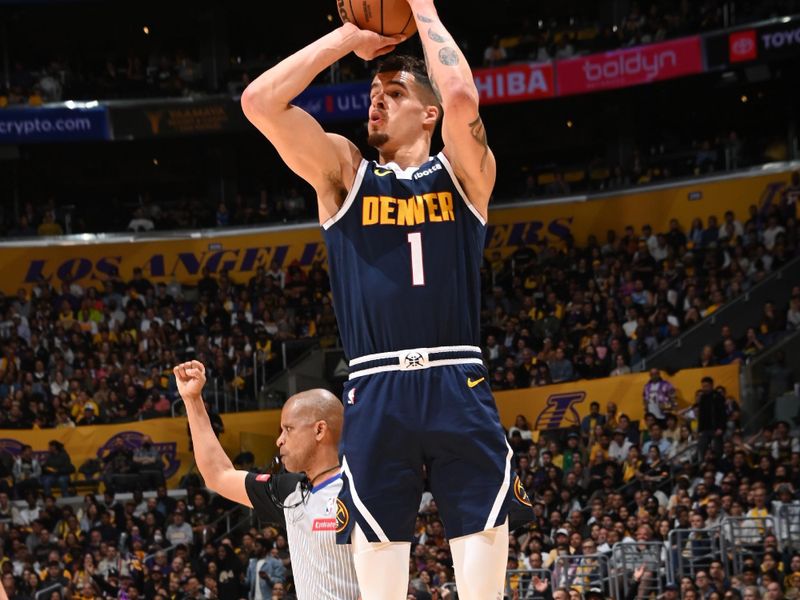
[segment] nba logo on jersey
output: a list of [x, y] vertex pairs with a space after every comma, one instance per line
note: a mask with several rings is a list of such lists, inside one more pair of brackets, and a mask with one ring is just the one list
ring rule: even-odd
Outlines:
[[355, 388], [351, 388], [348, 393], [347, 397], [348, 397], [347, 403], [350, 405], [354, 405], [355, 403]]

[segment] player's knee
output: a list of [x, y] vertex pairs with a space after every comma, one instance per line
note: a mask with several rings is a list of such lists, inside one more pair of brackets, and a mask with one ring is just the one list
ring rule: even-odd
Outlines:
[[402, 542], [384, 542], [374, 543], [369, 541], [361, 529], [356, 525], [351, 539], [353, 558], [361, 592], [362, 600], [406, 600], [406, 593], [409, 579], [408, 560], [410, 552], [410, 543]]
[[493, 529], [465, 536], [451, 541], [456, 569], [456, 582], [461, 600], [482, 600], [502, 597], [505, 580], [505, 572], [507, 561], [508, 524]]

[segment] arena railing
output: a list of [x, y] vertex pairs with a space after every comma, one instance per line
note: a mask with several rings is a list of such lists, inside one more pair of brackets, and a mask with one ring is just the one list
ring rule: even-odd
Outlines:
[[708, 571], [710, 564], [713, 560], [722, 560], [728, 574], [730, 574], [725, 554], [724, 543], [721, 526], [704, 529], [672, 529], [668, 535], [669, 549], [668, 556], [669, 566], [668, 573], [669, 583], [678, 583], [682, 577], [695, 578], [697, 572], [701, 570]]
[[665, 543], [660, 541], [644, 542], [618, 542], [612, 548], [612, 560], [618, 589], [621, 593], [621, 597], [627, 597], [634, 586], [634, 574], [638, 568], [644, 566], [644, 574], [638, 584], [639, 597], [650, 597], [654, 594], [657, 596], [664, 592], [664, 587], [669, 577], [668, 566], [668, 552]]
[[518, 600], [533, 600], [543, 598], [546, 596], [535, 590], [535, 577], [546, 582], [551, 593], [555, 589], [552, 570], [545, 568], [527, 570], [523, 569], [508, 570], [506, 573], [505, 593], [507, 598], [512, 598], [516, 591]]
[[789, 504], [782, 504], [777, 507], [776, 535], [782, 550], [800, 551], [800, 502], [795, 501]]
[[765, 552], [764, 539], [766, 535], [776, 533], [776, 518], [772, 516], [761, 517], [751, 516], [744, 516], [740, 517], [725, 517], [722, 522], [722, 531], [723, 545], [729, 574], [741, 574], [747, 557], [755, 559], [757, 564], [761, 561]]
[[620, 598], [616, 571], [612, 567], [610, 558], [606, 554], [576, 555], [559, 555], [555, 562], [552, 575], [552, 582], [555, 587], [565, 587], [585, 593], [594, 588], [601, 588], [605, 597]]
[[60, 596], [62, 598], [64, 598], [63, 588], [65, 587], [60, 584], [54, 584], [52, 585], [37, 591], [34, 595], [34, 600], [39, 600], [42, 598], [49, 598], [48, 594], [52, 594], [55, 590], [59, 590]]
[[[776, 401], [782, 394], [791, 393], [791, 389], [781, 387], [785, 382], [770, 373], [769, 368], [782, 360], [779, 355], [783, 354], [783, 365], [789, 372], [791, 378], [795, 381], [800, 381], [800, 363], [789, 358], [800, 354], [800, 329], [787, 333], [776, 342], [748, 361], [741, 374], [741, 380], [743, 419], [747, 430], [753, 432], [759, 430], [774, 420], [797, 416], [796, 407], [793, 415], [781, 415], [782, 407], [776, 407]], [[787, 408], [793, 409], [792, 402]]]

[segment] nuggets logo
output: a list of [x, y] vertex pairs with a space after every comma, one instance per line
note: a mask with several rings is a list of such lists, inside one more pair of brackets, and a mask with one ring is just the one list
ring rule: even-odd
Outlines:
[[418, 353], [413, 353], [405, 356], [405, 363], [407, 368], [422, 367], [423, 365], [423, 356]]
[[546, 406], [542, 412], [537, 417], [535, 425], [535, 429], [556, 429], [568, 426], [579, 426], [581, 421], [580, 417], [574, 406], [585, 400], [586, 396], [584, 391], [551, 395], [547, 400]]
[[349, 511], [341, 500], [337, 498], [336, 503], [336, 528], [335, 530], [337, 534], [345, 530], [349, 523]]
[[514, 481], [514, 493], [517, 500], [525, 506], [532, 507], [532, 504], [528, 495], [519, 477], [517, 476]]

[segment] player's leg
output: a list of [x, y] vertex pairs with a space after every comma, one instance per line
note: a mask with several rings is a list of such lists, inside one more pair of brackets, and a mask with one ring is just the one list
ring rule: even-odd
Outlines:
[[[450, 540], [456, 572], [456, 582], [461, 600], [494, 600], [503, 596], [508, 552], [509, 519], [526, 522], [533, 518], [532, 509], [523, 488], [517, 481], [511, 468], [512, 452], [506, 440], [488, 382], [488, 375], [483, 368], [470, 366], [441, 367], [439, 378], [429, 380], [431, 401], [426, 407], [425, 422], [431, 424], [426, 432], [424, 449], [429, 469], [431, 491], [441, 514], [447, 536]], [[518, 507], [526, 514], [513, 514]]]
[[393, 542], [375, 543], [369, 542], [366, 536], [357, 524], [353, 530], [352, 543], [353, 558], [360, 589], [362, 600], [406, 600], [409, 581], [409, 570], [410, 542]]
[[423, 460], [419, 440], [419, 412], [410, 400], [419, 396], [413, 378], [398, 378], [396, 373], [389, 372], [356, 379], [347, 383], [343, 394], [346, 399], [344, 426], [340, 448], [343, 474], [343, 487], [339, 495], [337, 507], [337, 542], [351, 544], [362, 600], [406, 600], [408, 591], [410, 545], [423, 488], [422, 471]]
[[473, 600], [502, 599], [505, 586], [505, 576], [508, 559], [509, 529], [507, 520], [503, 525], [484, 531], [450, 539], [450, 547], [453, 559], [459, 600]]

